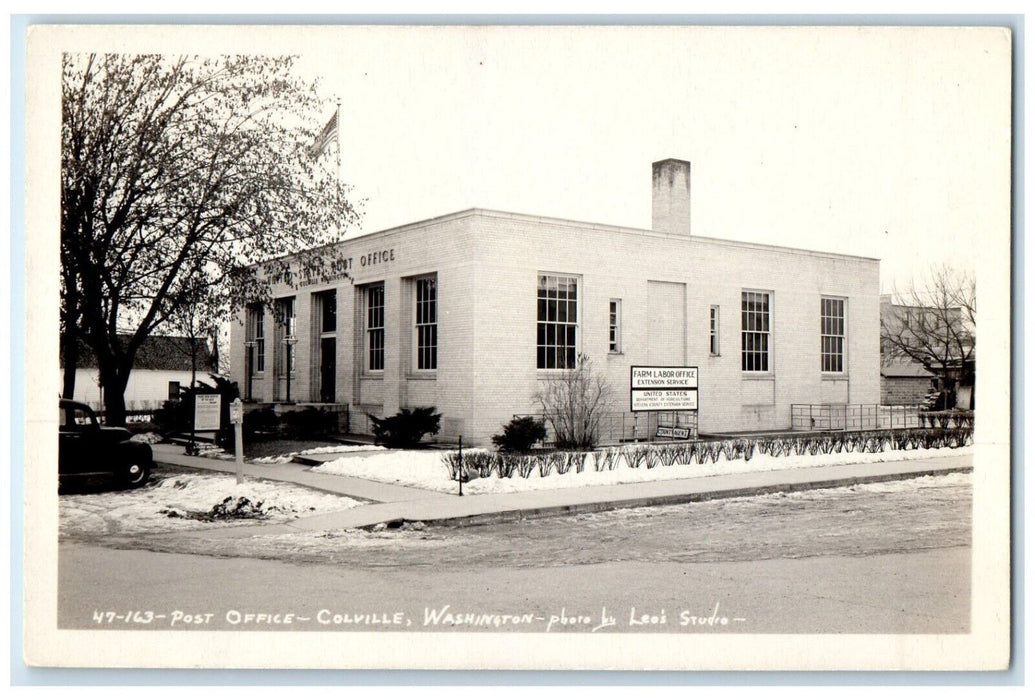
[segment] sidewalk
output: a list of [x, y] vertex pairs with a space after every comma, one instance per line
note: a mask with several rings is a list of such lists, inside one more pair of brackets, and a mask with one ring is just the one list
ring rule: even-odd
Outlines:
[[[290, 482], [371, 502], [354, 508], [275, 525], [251, 524], [196, 533], [201, 537], [218, 539], [366, 527], [382, 523], [422, 522], [458, 526], [633, 507], [670, 504], [905, 479], [972, 470], [972, 454], [963, 454], [881, 463], [840, 465], [745, 473], [600, 486], [592, 486], [500, 494], [482, 494], [463, 497], [349, 477], [315, 473], [302, 464], [258, 465], [245, 463], [244, 473], [251, 477]], [[235, 462], [176, 454], [183, 448], [155, 444], [155, 457], [158, 462], [233, 474]]]

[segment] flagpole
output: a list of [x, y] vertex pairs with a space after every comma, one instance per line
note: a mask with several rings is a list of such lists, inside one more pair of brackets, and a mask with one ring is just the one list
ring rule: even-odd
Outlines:
[[336, 139], [336, 185], [337, 207], [338, 210], [336, 218], [337, 228], [337, 237], [340, 241], [341, 235], [341, 144], [340, 113], [341, 99], [339, 96], [336, 101], [335, 123]]

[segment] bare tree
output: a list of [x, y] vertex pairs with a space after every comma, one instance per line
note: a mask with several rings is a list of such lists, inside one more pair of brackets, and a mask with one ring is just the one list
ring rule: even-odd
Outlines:
[[74, 390], [74, 342], [80, 337], [96, 354], [109, 423], [125, 422], [124, 394], [135, 355], [146, 338], [204, 290], [209, 320], [226, 319], [241, 303], [259, 301], [269, 304], [271, 283], [295, 275], [322, 276], [336, 261], [334, 247], [318, 247], [340, 239], [341, 230], [358, 219], [336, 179], [313, 158], [312, 146], [328, 109], [313, 85], [296, 75], [291, 57], [227, 56], [219, 58], [67, 54], [63, 57], [61, 262], [62, 266], [62, 345], [66, 352], [64, 394]]
[[881, 347], [883, 360], [910, 360], [920, 364], [943, 379], [941, 390], [946, 395], [953, 392], [965, 366], [974, 359], [976, 322], [976, 284], [973, 274], [946, 267], [934, 268], [923, 281], [913, 283], [908, 291], [894, 294], [881, 301]]
[[557, 447], [564, 448], [589, 449], [595, 445], [599, 437], [601, 422], [613, 403], [613, 391], [603, 375], [595, 372], [590, 357], [580, 353], [574, 367], [560, 371], [546, 381], [545, 385], [534, 397], [546, 419], [553, 428]]

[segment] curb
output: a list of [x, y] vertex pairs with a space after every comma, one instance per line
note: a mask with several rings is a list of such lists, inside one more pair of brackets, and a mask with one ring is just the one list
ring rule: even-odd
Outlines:
[[520, 521], [521, 520], [599, 512], [626, 508], [682, 504], [696, 502], [781, 493], [836, 488], [861, 484], [906, 480], [928, 476], [937, 476], [955, 473], [969, 473], [973, 471], [973, 466], [924, 469], [912, 472], [849, 477], [809, 482], [793, 482], [692, 493], [657, 496], [536, 508], [507, 510], [474, 515], [438, 518], [400, 518], [358, 527], [365, 530], [383, 524], [390, 528], [397, 528], [406, 523], [420, 522], [426, 525], [445, 527], [462, 527]]

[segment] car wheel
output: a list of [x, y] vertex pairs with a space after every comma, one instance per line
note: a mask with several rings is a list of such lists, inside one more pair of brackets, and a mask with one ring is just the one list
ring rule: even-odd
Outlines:
[[147, 464], [138, 462], [131, 462], [123, 467], [120, 476], [120, 480], [125, 487], [137, 487], [141, 486], [147, 482], [150, 472], [150, 468]]

